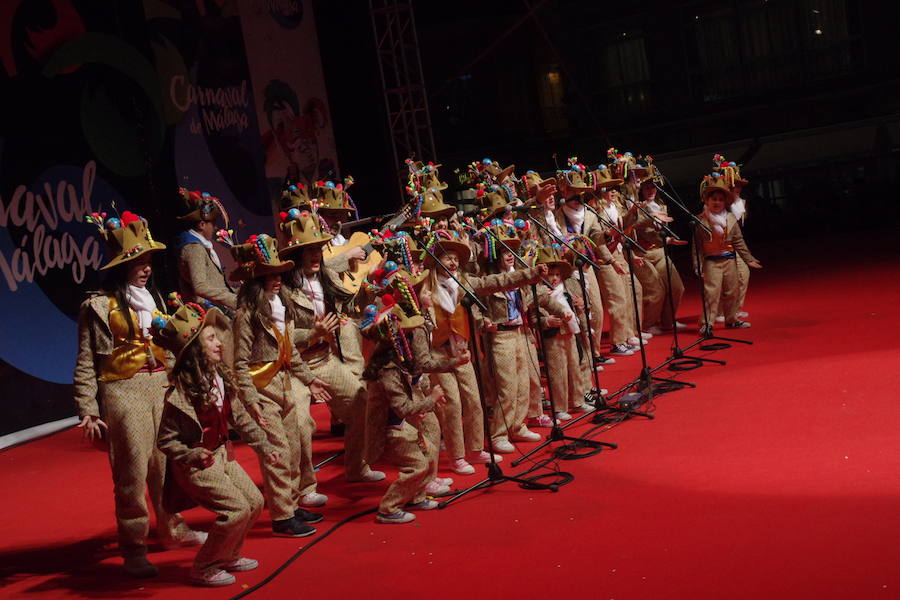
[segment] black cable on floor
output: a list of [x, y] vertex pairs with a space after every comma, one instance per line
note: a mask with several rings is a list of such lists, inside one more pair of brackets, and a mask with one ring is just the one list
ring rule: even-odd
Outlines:
[[302, 547], [274, 571], [263, 580], [238, 594], [228, 599], [231, 600], [237, 600], [245, 597], [258, 590], [273, 580], [298, 558], [311, 548], [332, 534], [338, 529], [344, 525], [356, 519], [376, 512], [378, 508], [373, 508], [352, 515], [340, 521], [331, 527], [330, 529], [308, 544]]

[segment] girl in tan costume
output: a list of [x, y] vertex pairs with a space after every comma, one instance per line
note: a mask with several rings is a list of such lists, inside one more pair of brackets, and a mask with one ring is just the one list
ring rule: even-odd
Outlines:
[[148, 285], [152, 271], [150, 255], [166, 247], [152, 239], [146, 220], [126, 211], [119, 219], [93, 213], [87, 219], [99, 228], [112, 259], [101, 269], [110, 269], [104, 292], [94, 295], [81, 305], [78, 323], [78, 351], [73, 380], [75, 399], [85, 439], [95, 441], [103, 439], [108, 442], [113, 479], [119, 545], [126, 572], [139, 578], [158, 575], [158, 569], [148, 561], [146, 540], [149, 530], [149, 513], [145, 497], [148, 488], [156, 516], [158, 536], [166, 543], [196, 544], [205, 541], [206, 533], [190, 531], [179, 515], [167, 512], [163, 506], [164, 456], [156, 449], [156, 434], [162, 413], [166, 383], [166, 352], [151, 341], [149, 331], [154, 311], [162, 311], [162, 301]]
[[277, 463], [280, 457], [268, 442], [265, 434], [236, 399], [237, 387], [233, 372], [224, 364], [224, 345], [219, 336], [230, 331], [230, 322], [218, 308], [190, 303], [180, 306], [171, 318], [158, 317], [153, 320], [154, 340], [177, 356], [171, 375], [172, 386], [168, 392], [158, 435], [158, 445], [169, 461], [165, 487], [167, 501], [171, 503], [182, 496], [217, 514], [207, 539], [197, 554], [189, 576], [190, 582], [197, 585], [220, 586], [236, 582], [232, 572], [253, 570], [258, 566], [258, 561], [240, 555], [245, 537], [262, 510], [263, 498], [253, 481], [234, 458], [228, 430], [231, 426], [267, 463]]
[[265, 492], [275, 536], [300, 537], [316, 532], [307, 523], [321, 520], [320, 516], [298, 507], [321, 505], [328, 499], [316, 491], [317, 484], [312, 459], [311, 443], [315, 424], [309, 412], [310, 397], [329, 401], [328, 386], [314, 375], [300, 357], [292, 338], [297, 309], [281, 284], [281, 274], [293, 268], [293, 262], [279, 260], [273, 237], [265, 235], [249, 237], [248, 243], [232, 247], [232, 252], [240, 265], [231, 278], [245, 280], [238, 295], [238, 311], [234, 319], [235, 367], [241, 400], [265, 431], [269, 442], [282, 457], [280, 464], [261, 463]]

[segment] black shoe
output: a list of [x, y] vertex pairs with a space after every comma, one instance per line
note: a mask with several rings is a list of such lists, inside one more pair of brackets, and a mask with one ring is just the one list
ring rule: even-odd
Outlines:
[[330, 433], [336, 437], [340, 437], [344, 436], [345, 429], [345, 425], [342, 423], [332, 423], [330, 426]]
[[599, 366], [615, 364], [616, 362], [614, 358], [607, 357], [603, 356], [596, 356], [594, 359], [594, 364]]
[[279, 537], [304, 537], [315, 534], [317, 530], [293, 517], [288, 519], [273, 521], [272, 525], [273, 535]]
[[312, 524], [320, 522], [324, 519], [324, 516], [321, 514], [306, 510], [302, 508], [298, 508], [294, 513], [294, 518], [297, 520], [307, 524]]

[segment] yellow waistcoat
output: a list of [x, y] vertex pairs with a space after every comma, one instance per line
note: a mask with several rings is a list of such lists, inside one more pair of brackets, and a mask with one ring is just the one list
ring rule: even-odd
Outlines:
[[[113, 351], [108, 355], [101, 356], [98, 367], [99, 371], [98, 381], [111, 381], [127, 379], [133, 376], [143, 367], [147, 364], [151, 356], [155, 357], [156, 365], [165, 366], [165, 350], [151, 341], [142, 337], [141, 330], [134, 312], [129, 307], [127, 314], [121, 310], [115, 297], [110, 297], [108, 324], [113, 337]], [[131, 319], [135, 336], [129, 339], [128, 324], [127, 319]]]

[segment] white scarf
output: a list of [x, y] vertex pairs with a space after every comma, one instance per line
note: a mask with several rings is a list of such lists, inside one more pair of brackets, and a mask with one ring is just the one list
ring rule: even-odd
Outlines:
[[652, 201], [648, 201], [646, 208], [653, 213], [662, 213], [663, 211], [662, 207], [654, 200], [650, 200]]
[[348, 241], [341, 233], [336, 233], [329, 243], [334, 246], [341, 246], [346, 245]]
[[131, 309], [134, 310], [138, 318], [138, 323], [141, 329], [143, 337], [148, 338], [150, 337], [149, 329], [152, 321], [152, 312], [158, 308], [150, 291], [143, 287], [128, 285], [126, 292], [126, 299]]
[[203, 235], [192, 229], [188, 232], [199, 241], [208, 251], [213, 261], [221, 272], [222, 268], [222, 265], [211, 241], [206, 239]]
[[732, 204], [730, 208], [731, 213], [735, 216], [738, 221], [742, 221], [742, 220], [746, 213], [746, 205], [744, 199], [736, 197]]
[[618, 226], [621, 225], [620, 215], [615, 203], [612, 202], [604, 204], [604, 211], [608, 219]]
[[704, 214], [711, 225], [715, 233], [720, 236], [724, 236], [726, 231], [727, 221], [726, 214], [727, 216], [727, 211], [723, 211], [717, 214], [716, 213], [712, 213], [707, 209], [705, 209]]
[[213, 385], [210, 390], [210, 392], [215, 399], [216, 406], [221, 410], [224, 405], [225, 390], [223, 378], [217, 373], [216, 373], [213, 380]]
[[585, 216], [585, 207], [580, 204], [575, 208], [571, 207], [567, 202], [561, 207], [568, 221], [576, 234], [581, 234]]
[[272, 320], [278, 329], [283, 334], [285, 331], [285, 308], [279, 295], [275, 294], [269, 298], [272, 315]]
[[451, 277], [442, 278], [438, 277], [438, 283], [433, 294], [434, 301], [444, 310], [450, 314], [455, 312], [458, 302], [458, 292], [459, 284]]
[[554, 211], [548, 209], [545, 214], [545, 218], [548, 228], [558, 238], [564, 238], [564, 236], [558, 225], [558, 223]]
[[304, 282], [303, 291], [309, 300], [313, 303], [316, 316], [319, 317], [323, 316], [325, 313], [324, 290], [318, 273], [315, 273], [308, 277], [304, 276]]
[[[565, 306], [571, 310], [572, 308], [565, 296], [565, 287], [563, 281], [551, 289], [550, 297], [562, 305]], [[573, 317], [563, 325], [568, 328], [571, 333], [576, 334], [580, 332], [580, 328], [577, 317], [573, 315]]]

